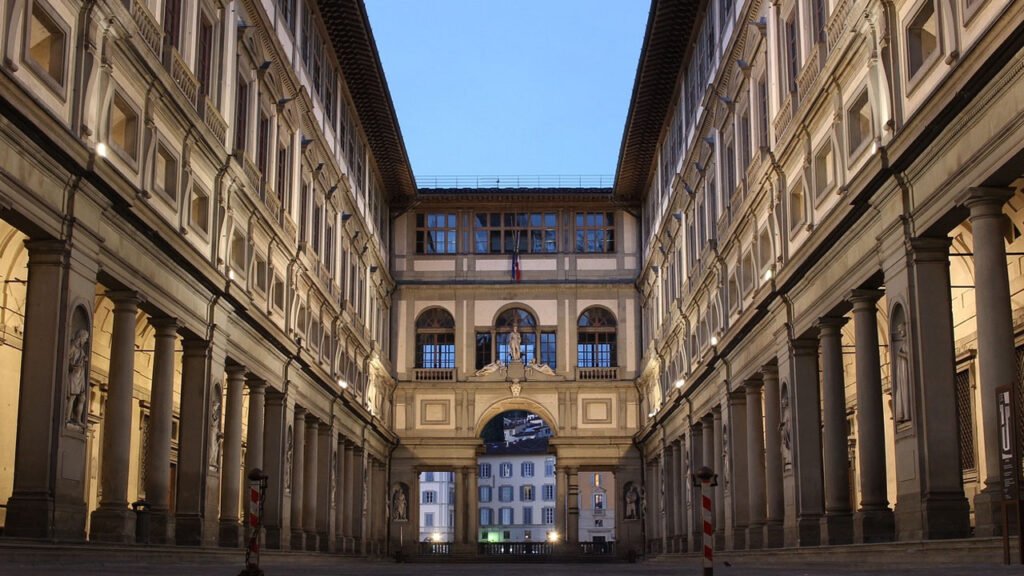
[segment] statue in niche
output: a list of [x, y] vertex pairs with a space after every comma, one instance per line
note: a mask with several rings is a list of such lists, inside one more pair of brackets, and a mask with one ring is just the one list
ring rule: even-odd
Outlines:
[[780, 407], [781, 415], [779, 429], [780, 427], [780, 433], [783, 463], [791, 463], [791, 408], [787, 383], [783, 382], [781, 386], [780, 399]]
[[223, 397], [221, 383], [216, 383], [213, 389], [211, 403], [210, 424], [209, 428], [210, 432], [210, 453], [209, 466], [214, 469], [219, 468], [223, 435], [220, 424], [222, 412]]
[[513, 324], [512, 330], [509, 334], [508, 340], [509, 356], [512, 362], [521, 362], [521, 335], [518, 331], [518, 324]]
[[535, 356], [528, 365], [528, 368], [539, 373], [552, 376], [556, 375], [555, 371], [547, 364], [540, 363], [538, 359]]
[[892, 364], [892, 380], [893, 410], [896, 423], [903, 423], [911, 420], [910, 382], [909, 355], [907, 349], [907, 334], [905, 322], [900, 320], [895, 329]]
[[67, 410], [66, 421], [67, 425], [85, 429], [87, 425], [88, 384], [89, 334], [87, 329], [82, 328], [76, 331], [72, 337], [68, 365], [68, 379], [66, 401]]
[[392, 492], [392, 521], [408, 521], [408, 502], [407, 489], [404, 484], [399, 483], [394, 488]]
[[286, 437], [285, 462], [284, 469], [284, 489], [286, 493], [290, 493], [291, 491], [292, 470], [293, 460], [293, 427], [290, 423], [287, 428]]
[[624, 492], [625, 505], [624, 512], [624, 519], [629, 520], [635, 520], [639, 519], [639, 505], [640, 495], [635, 484], [630, 483], [626, 485]]
[[721, 477], [725, 488], [728, 488], [730, 483], [729, 436], [728, 424], [724, 421], [721, 426], [722, 432], [722, 466]]
[[337, 475], [338, 455], [337, 451], [332, 451], [330, 474], [330, 484], [329, 497], [330, 507], [334, 509], [336, 501], [337, 479]]

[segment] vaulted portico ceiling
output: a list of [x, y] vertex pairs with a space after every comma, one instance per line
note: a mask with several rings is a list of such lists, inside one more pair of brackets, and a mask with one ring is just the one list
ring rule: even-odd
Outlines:
[[408, 203], [416, 194], [417, 189], [395, 110], [363, 0], [317, 0], [317, 4], [340, 63], [343, 75], [371, 149], [390, 201], [396, 204]]
[[673, 98], [695, 22], [707, 3], [706, 0], [652, 0], [650, 14], [636, 74], [631, 101], [621, 144], [614, 186], [614, 194], [621, 199], [639, 200], [644, 194], [661, 132], [667, 120], [667, 112]]

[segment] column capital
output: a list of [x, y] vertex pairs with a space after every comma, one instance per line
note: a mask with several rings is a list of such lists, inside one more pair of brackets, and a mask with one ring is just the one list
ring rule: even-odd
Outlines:
[[308, 411], [302, 406], [296, 405], [294, 409], [294, 418], [296, 421], [305, 417]]
[[907, 249], [915, 262], [927, 262], [936, 261], [943, 262], [948, 264], [949, 252], [953, 239], [948, 237], [916, 237], [910, 238], [907, 242]]
[[765, 382], [778, 382], [778, 366], [774, 364], [767, 364], [761, 367], [762, 380]]
[[210, 342], [206, 340], [189, 337], [182, 338], [183, 355], [187, 357], [204, 356], [210, 351]]
[[318, 424], [319, 428], [318, 429], [318, 433], [325, 436], [330, 435], [333, 431], [333, 427], [329, 422], [319, 421]]
[[817, 337], [802, 337], [789, 340], [791, 354], [795, 356], [817, 355], [819, 343]]
[[850, 292], [849, 300], [853, 305], [855, 311], [863, 310], [869, 308], [874, 310], [879, 299], [884, 295], [883, 291], [871, 289], [855, 289]]
[[970, 209], [970, 219], [997, 216], [1002, 215], [1002, 206], [1015, 194], [1011, 188], [991, 187], [972, 187], [965, 190], [958, 195], [956, 201]]
[[743, 387], [747, 395], [758, 393], [759, 394], [764, 384], [763, 379], [758, 375], [745, 379], [743, 382]]
[[307, 429], [315, 429], [319, 426], [320, 420], [313, 414], [307, 411], [305, 415], [305, 422]]
[[841, 329], [848, 321], [847, 317], [839, 316], [826, 316], [819, 319], [817, 323], [819, 330], [819, 336], [822, 337], [838, 335]]
[[49, 239], [30, 239], [23, 242], [29, 253], [29, 266], [36, 264], [49, 264], [54, 265], [63, 263], [63, 259], [70, 249], [69, 243], [61, 240]]
[[246, 367], [238, 364], [233, 364], [225, 367], [225, 371], [230, 379], [238, 380], [244, 378], [246, 373]]
[[109, 290], [105, 292], [105, 296], [111, 300], [114, 304], [114, 308], [115, 312], [122, 311], [126, 312], [131, 311], [135, 311], [144, 299], [139, 293], [133, 290]]
[[267, 382], [260, 378], [251, 375], [246, 378], [246, 384], [251, 392], [263, 393], [267, 386]]
[[168, 317], [153, 317], [149, 319], [149, 323], [154, 329], [157, 337], [169, 337], [176, 336], [180, 324], [176, 318]]

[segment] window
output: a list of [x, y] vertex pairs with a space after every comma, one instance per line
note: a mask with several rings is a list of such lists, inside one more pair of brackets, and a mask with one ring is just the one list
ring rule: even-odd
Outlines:
[[595, 492], [593, 495], [593, 505], [595, 510], [605, 510], [605, 501], [606, 495], [602, 492]]
[[260, 175], [260, 188], [259, 192], [261, 197], [265, 197], [265, 184], [269, 176], [270, 149], [271, 119], [261, 108], [258, 113], [257, 149], [256, 152], [256, 166]]
[[542, 487], [542, 501], [555, 501], [555, 484], [543, 484]]
[[545, 477], [554, 477], [555, 471], [555, 458], [547, 458], [545, 461]]
[[153, 180], [153, 188], [176, 204], [177, 200], [177, 160], [169, 148], [160, 141], [157, 146], [156, 159], [155, 157]]
[[513, 471], [512, 463], [508, 462], [500, 463], [500, 477], [504, 478], [508, 478], [512, 477], [512, 469]]
[[271, 302], [274, 309], [278, 312], [283, 312], [284, 308], [284, 283], [283, 279], [280, 275], [275, 273], [272, 286]]
[[849, 154], [851, 158], [857, 156], [872, 137], [872, 113], [869, 100], [868, 92], [864, 89], [850, 106], [847, 113], [847, 126]]
[[521, 476], [525, 478], [534, 477], [534, 463], [527, 461], [521, 463]]
[[511, 308], [501, 313], [497, 318], [494, 332], [497, 350], [497, 360], [505, 365], [511, 360], [508, 347], [509, 335], [514, 329], [520, 334], [520, 340], [521, 359], [524, 364], [530, 364], [535, 356], [538, 333], [536, 322], [532, 314], [520, 308]]
[[543, 507], [542, 510], [542, 520], [544, 524], [549, 525], [553, 525], [555, 522], [555, 509], [552, 507]]
[[425, 513], [424, 525], [427, 527], [433, 527], [434, 525], [434, 514], [432, 513]]
[[281, 17], [287, 25], [286, 27], [290, 33], [294, 34], [295, 28], [295, 17], [296, 13], [295, 6], [295, 0], [281, 0], [279, 3]]
[[236, 91], [235, 114], [235, 138], [234, 149], [243, 153], [246, 151], [248, 131], [249, 103], [249, 95], [250, 89], [249, 85], [241, 75], [238, 75]]
[[266, 294], [268, 286], [268, 267], [266, 258], [260, 254], [256, 254], [254, 257], [253, 272], [254, 270], [254, 289], [260, 294]]
[[491, 478], [492, 471], [491, 470], [491, 464], [487, 463], [483, 463], [478, 465], [478, 478], [484, 479]]
[[797, 11], [795, 8], [790, 14], [785, 23], [785, 42], [788, 90], [794, 93], [797, 89], [797, 80], [800, 71], [799, 50], [799, 34], [797, 26]]
[[493, 525], [493, 509], [489, 508], [480, 508], [480, 517], [479, 521], [481, 526], [489, 526]]
[[740, 173], [741, 180], [745, 176], [751, 160], [751, 127], [749, 113], [744, 113], [738, 120], [739, 131]]
[[577, 212], [575, 217], [576, 237], [576, 253], [611, 253], [615, 251], [614, 214], [610, 212]]
[[422, 497], [421, 501], [425, 504], [432, 504], [437, 502], [437, 492], [432, 490], [422, 492]]
[[724, 165], [723, 169], [724, 173], [724, 193], [729, 201], [725, 202], [727, 206], [731, 206], [735, 192], [736, 186], [736, 177], [735, 152], [731, 141], [726, 147]]
[[829, 140], [821, 147], [815, 155], [813, 166], [814, 194], [815, 200], [820, 201], [824, 196], [834, 185], [835, 179], [831, 140]]
[[799, 183], [795, 183], [789, 194], [789, 222], [791, 231], [794, 231], [805, 222], [806, 217], [805, 200], [803, 186]]
[[435, 477], [434, 472], [424, 472], [423, 475], [424, 473], [423, 481], [426, 482], [434, 482], [435, 480], [434, 475]]
[[181, 15], [182, 11], [181, 0], [164, 0], [164, 11], [162, 20], [165, 44], [175, 48], [179, 48], [180, 44]]
[[498, 498], [500, 502], [512, 502], [514, 498], [514, 494], [513, 487], [509, 485], [503, 485], [498, 488], [499, 493]]
[[826, 0], [812, 0], [812, 13], [814, 29], [814, 42], [817, 43], [827, 44], [826, 24], [827, 18]]
[[[309, 227], [308, 223], [311, 188], [309, 182], [303, 181], [300, 190], [299, 208], [298, 235], [299, 242], [309, 243]], [[354, 268], [353, 270], [353, 279], [354, 277]], [[352, 300], [351, 296], [349, 299]]]
[[244, 276], [247, 269], [246, 263], [247, 257], [247, 244], [245, 235], [236, 227], [233, 236], [231, 244], [230, 258], [231, 266], [235, 271]]
[[421, 213], [416, 215], [416, 254], [454, 254], [456, 250], [456, 215], [452, 213], [447, 214]]
[[773, 255], [772, 252], [772, 244], [769, 231], [767, 227], [765, 227], [760, 230], [758, 245], [758, 256], [760, 267], [762, 270], [768, 267], [771, 263]]
[[416, 345], [415, 368], [454, 369], [455, 351], [455, 322], [450, 313], [443, 309], [434, 307], [422, 312], [416, 321]]
[[533, 485], [524, 485], [520, 487], [520, 500], [524, 502], [531, 502], [535, 500], [535, 489]]
[[37, 72], [43, 73], [45, 79], [52, 80], [59, 88], [65, 85], [66, 54], [67, 34], [57, 18], [51, 15], [48, 9], [39, 1], [34, 1], [32, 5], [31, 16], [26, 39], [26, 51], [27, 60]]
[[491, 502], [492, 498], [492, 490], [491, 486], [479, 486], [478, 495], [480, 502], [485, 503]]
[[279, 145], [277, 154], [276, 177], [276, 184], [275, 186], [278, 197], [281, 201], [284, 211], [291, 214], [292, 210], [291, 204], [292, 200], [291, 185], [292, 187], [291, 136], [285, 136], [284, 143]]
[[617, 366], [616, 340], [616, 319], [607, 309], [596, 307], [586, 309], [580, 316], [578, 322], [578, 335], [577, 354], [579, 367], [612, 367]]
[[127, 159], [135, 162], [138, 157], [139, 125], [139, 119], [138, 114], [132, 105], [116, 90], [111, 103], [109, 122], [109, 138], [111, 146]]
[[511, 253], [516, 251], [535, 253], [557, 253], [557, 214], [553, 212], [544, 213], [475, 213], [474, 218], [474, 252], [479, 253]]
[[769, 144], [768, 93], [767, 85], [763, 76], [758, 80], [757, 87], [758, 129], [758, 144], [761, 149], [767, 149]]
[[540, 353], [540, 362], [547, 365], [553, 369], [557, 369], [557, 340], [556, 333], [551, 331], [541, 332]]
[[479, 370], [493, 362], [492, 347], [492, 334], [489, 332], [477, 332], [475, 337], [476, 347], [476, 369]]
[[938, 20], [933, 1], [927, 0], [920, 8], [908, 25], [907, 33], [908, 74], [910, 79], [914, 79], [923, 68], [932, 61], [939, 51], [937, 32]]
[[189, 216], [189, 222], [192, 228], [201, 232], [204, 236], [209, 233], [209, 207], [210, 203], [209, 194], [195, 183], [192, 188], [192, 198], [190, 203]]
[[215, 70], [217, 63], [216, 34], [217, 28], [213, 21], [202, 8], [200, 7], [197, 33], [196, 78], [198, 82], [198, 90], [200, 97], [205, 96], [213, 99], [215, 95], [214, 91], [217, 85], [213, 80], [216, 76]]
[[[514, 509], [510, 507], [504, 507], [499, 509], [499, 524], [507, 526], [514, 524]], [[506, 540], [508, 537], [506, 535]]]

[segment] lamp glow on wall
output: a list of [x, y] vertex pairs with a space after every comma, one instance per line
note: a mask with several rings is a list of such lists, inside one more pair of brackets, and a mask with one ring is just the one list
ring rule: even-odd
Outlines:
[[712, 335], [710, 339], [710, 344], [713, 346], [717, 346], [719, 342], [718, 336], [716, 335]]
[[104, 158], [106, 158], [108, 154], [108, 148], [106, 144], [102, 142], [98, 142], [95, 149], [97, 156]]
[[763, 278], [765, 282], [770, 281], [773, 277], [773, 268], [769, 268], [764, 271]]
[[676, 389], [680, 389], [684, 387], [685, 385], [685, 379], [681, 378], [680, 378], [675, 381], [674, 386]]
[[348, 386], [349, 386], [347, 381], [343, 378], [339, 378], [337, 383], [338, 383], [339, 388], [342, 390], [347, 390]]
[[556, 543], [558, 542], [560, 537], [558, 532], [553, 530], [549, 532], [548, 531], [547, 538], [548, 542], [551, 543]]

